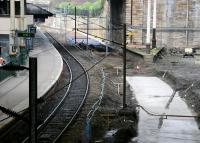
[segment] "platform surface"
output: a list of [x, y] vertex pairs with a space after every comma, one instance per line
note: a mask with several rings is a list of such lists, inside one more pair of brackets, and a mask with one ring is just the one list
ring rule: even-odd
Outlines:
[[[61, 56], [57, 50], [55, 48], [48, 40], [42, 32], [38, 30], [38, 31], [34, 40], [34, 49], [30, 52], [29, 56], [32, 57], [37, 57], [38, 63], [38, 98], [39, 98], [45, 95], [50, 88], [54, 85], [59, 78], [61, 74], [63, 67], [63, 61]], [[29, 75], [28, 71], [23, 71], [19, 73], [18, 73], [16, 77], [11, 77], [7, 79], [0, 83], [0, 105], [15, 111], [15, 112], [19, 112], [27, 108], [28, 107], [29, 95]], [[0, 111], [0, 121], [8, 116], [6, 115]], [[11, 120], [13, 118], [9, 118], [9, 119], [2, 122], [0, 122], [0, 127]]]

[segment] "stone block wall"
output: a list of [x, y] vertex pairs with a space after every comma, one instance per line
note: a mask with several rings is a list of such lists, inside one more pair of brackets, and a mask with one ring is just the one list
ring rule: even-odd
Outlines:
[[[199, 45], [200, 45], [200, 30], [199, 26], [200, 22], [200, 1], [198, 0], [157, 0], [157, 26], [159, 30], [157, 32], [157, 41], [159, 48], [160, 46], [175, 47], [181, 48], [188, 47], [195, 47]], [[146, 26], [147, 4], [147, 0], [133, 0], [132, 22], [133, 28], [135, 27], [136, 28], [131, 30], [134, 32], [133, 41], [137, 43], [141, 43], [145, 44], [146, 32]], [[131, 24], [131, 0], [126, 0], [126, 13], [125, 11], [126, 19], [126, 23]], [[152, 14], [153, 12], [153, 0], [152, 1]], [[186, 30], [186, 28], [192, 28], [192, 30]], [[172, 27], [175, 30], [171, 30]], [[180, 28], [177, 31], [176, 28]]]

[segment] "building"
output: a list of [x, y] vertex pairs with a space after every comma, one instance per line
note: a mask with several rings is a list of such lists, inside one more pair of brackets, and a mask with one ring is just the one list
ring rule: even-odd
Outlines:
[[52, 16], [53, 14], [41, 8], [30, 3], [26, 3], [26, 0], [0, 0], [0, 51], [1, 49], [0, 55], [4, 60], [5, 58], [5, 64], [7, 64], [11, 62], [21, 64], [26, 64], [26, 60], [28, 56], [28, 52], [30, 49], [33, 38], [34, 37], [28, 37], [26, 33], [35, 32], [34, 25], [37, 22], [44, 22], [45, 20], [48, 16]]

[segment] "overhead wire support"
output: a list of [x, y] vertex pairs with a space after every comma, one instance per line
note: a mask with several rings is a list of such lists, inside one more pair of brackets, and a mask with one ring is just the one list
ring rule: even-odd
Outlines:
[[124, 24], [124, 29], [123, 33], [124, 31], [123, 40], [124, 40], [123, 47], [123, 108], [126, 108], [127, 107], [126, 100], [126, 24]]
[[77, 11], [75, 6], [75, 45], [77, 42], [77, 34], [76, 36], [77, 32]]
[[29, 61], [29, 68], [30, 66], [29, 75], [29, 120], [30, 118], [29, 127], [29, 142], [32, 143], [37, 143], [37, 103], [36, 105], [37, 97], [37, 58], [30, 58]]
[[15, 71], [26, 70], [24, 69], [29, 70], [29, 120], [25, 119], [19, 114], [15, 112], [5, 108], [5, 107], [0, 106], [0, 110], [5, 113], [9, 115], [17, 118], [29, 123], [29, 142], [32, 143], [37, 143], [37, 107], [37, 58], [29, 58], [29, 68], [27, 67], [14, 64], [10, 64], [0, 67], [0, 69], [10, 71]]
[[88, 42], [89, 38], [88, 40], [89, 36], [89, 25], [90, 19], [89, 21], [90, 16], [89, 13], [89, 9], [87, 12], [87, 50], [88, 48], [89, 40]]

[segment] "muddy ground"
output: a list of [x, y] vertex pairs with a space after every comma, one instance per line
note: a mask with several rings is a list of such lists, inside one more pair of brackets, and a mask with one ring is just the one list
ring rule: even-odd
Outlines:
[[180, 52], [170, 52], [174, 50], [170, 50], [166, 51], [165, 49], [165, 51], [161, 57], [156, 63], [154, 69], [160, 73], [167, 73], [164, 75], [166, 75], [165, 79], [170, 82], [170, 84], [174, 89], [175, 90], [179, 91], [180, 95], [182, 98], [192, 110], [198, 117], [196, 118], [198, 122], [199, 128], [200, 126], [200, 55], [194, 53], [194, 57], [189, 56], [184, 58], [184, 52], [180, 50], [178, 51]]
[[[116, 83], [122, 83], [123, 81], [121, 68], [119, 71], [119, 75], [117, 75], [116, 67], [122, 67], [123, 63], [122, 58], [122, 53], [118, 51], [113, 51], [104, 60], [88, 71], [90, 78], [90, 91], [83, 108], [76, 120], [70, 127], [70, 129], [63, 134], [59, 141], [61, 143], [78, 143], [86, 140], [86, 136], [91, 137], [91, 142], [97, 142], [108, 143], [112, 142], [127, 143], [132, 139], [137, 136], [137, 125], [138, 119], [136, 106], [137, 102], [133, 95], [128, 84], [127, 87], [126, 98], [128, 107], [124, 110], [122, 110], [122, 93], [123, 89], [120, 85], [120, 93], [118, 94]], [[158, 76], [170, 84], [173, 88], [175, 90], [179, 91], [181, 96], [187, 103], [190, 108], [198, 115], [200, 115], [200, 97], [199, 93], [200, 79], [200, 56], [196, 54], [194, 58], [190, 57], [183, 58], [183, 52], [178, 50], [164, 50], [155, 63], [144, 63], [141, 57], [128, 52], [127, 55], [127, 76], [141, 75], [148, 76]], [[95, 63], [105, 57], [105, 53], [92, 50], [83, 50], [66, 45], [68, 48], [77, 58], [83, 65], [87, 69], [91, 68]], [[90, 120], [91, 126], [86, 131], [86, 121], [87, 115], [92, 109], [92, 107], [99, 99], [102, 87], [102, 74], [101, 69], [104, 69], [106, 77], [103, 97], [100, 105], [94, 114], [93, 118]], [[139, 69], [136, 68], [138, 65]], [[109, 134], [105, 134], [109, 132]]]
[[[115, 142], [124, 143], [128, 142], [133, 138], [137, 136], [137, 124], [138, 120], [136, 106], [137, 103], [130, 90], [129, 84], [127, 85], [126, 98], [127, 104], [127, 108], [123, 110], [122, 106], [123, 90], [121, 83], [123, 82], [122, 73], [122, 67], [123, 63], [122, 59], [122, 54], [118, 51], [110, 52], [108, 56], [105, 55], [105, 52], [99, 52], [95, 50], [85, 50], [73, 47], [69, 45], [65, 45], [70, 51], [82, 64], [86, 70], [89, 69], [91, 70], [88, 71], [90, 79], [90, 88], [89, 93], [86, 99], [84, 106], [76, 120], [70, 127], [70, 129], [63, 134], [58, 142], [62, 143], [76, 143], [83, 142], [89, 138], [85, 137], [88, 136], [91, 131], [91, 142]], [[103, 93], [103, 97], [99, 106], [94, 106], [98, 108], [97, 109], [90, 121], [91, 125], [91, 130], [86, 133], [86, 121], [88, 113], [93, 109], [94, 104], [98, 101], [101, 95], [103, 82], [102, 84], [102, 68], [105, 75], [105, 81]], [[130, 63], [128, 63], [128, 67], [133, 67], [132, 56], [131, 59], [127, 58]], [[108, 131], [114, 131], [112, 135], [105, 137]], [[118, 93], [117, 87], [116, 83], [120, 83], [120, 92]], [[117, 67], [120, 67], [118, 75], [117, 74]], [[99, 64], [98, 61], [102, 61]], [[92, 69], [89, 68], [93, 67]]]
[[[159, 77], [166, 82], [175, 90], [179, 92], [181, 97], [187, 104], [197, 117], [196, 119], [198, 123], [198, 124], [200, 128], [200, 55], [198, 54], [194, 54], [194, 57], [190, 56], [188, 56], [184, 57], [184, 51], [180, 49], [167, 49], [165, 48], [161, 54], [159, 56], [155, 63], [145, 63], [140, 61], [142, 60], [139, 60], [138, 64], [140, 67], [140, 71], [136, 72], [136, 74], [147, 76], [157, 76]], [[137, 58], [135, 59], [139, 59], [141, 58]]]

